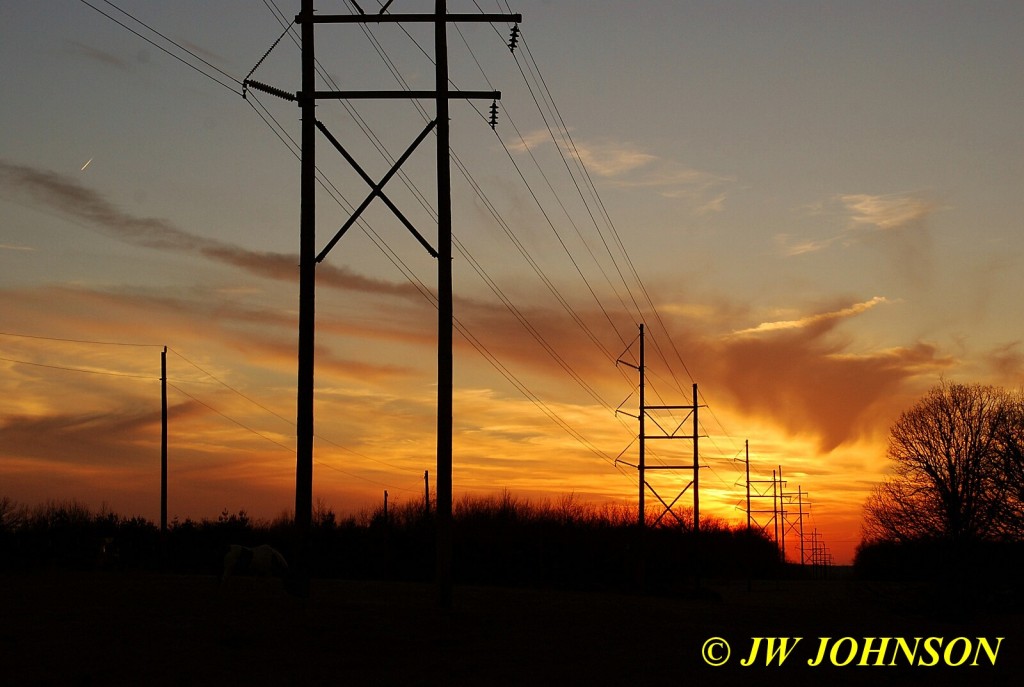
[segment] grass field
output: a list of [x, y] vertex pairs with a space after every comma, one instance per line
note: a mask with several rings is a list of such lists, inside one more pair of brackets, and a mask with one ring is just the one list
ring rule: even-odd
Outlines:
[[[634, 685], [799, 685], [1019, 685], [1024, 677], [1023, 616], [1015, 610], [946, 614], [942, 598], [928, 599], [928, 593], [845, 580], [739, 582], [708, 586], [701, 594], [668, 597], [456, 586], [453, 610], [439, 609], [432, 585], [314, 579], [307, 601], [287, 596], [276, 581], [235, 577], [222, 586], [212, 577], [145, 574], [56, 572], [0, 577], [0, 685]], [[1004, 637], [995, 666], [926, 667], [884, 666], [808, 667], [820, 636]], [[804, 637], [785, 664], [741, 666], [755, 636]], [[734, 646], [730, 663], [713, 669], [700, 658], [704, 642], [717, 635]]]

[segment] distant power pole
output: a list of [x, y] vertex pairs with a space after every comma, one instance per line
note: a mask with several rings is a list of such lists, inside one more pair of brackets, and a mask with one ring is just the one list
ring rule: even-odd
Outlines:
[[[449, 100], [481, 98], [496, 101], [502, 96], [498, 91], [453, 91], [448, 86], [447, 23], [452, 22], [521, 22], [520, 14], [448, 14], [445, 0], [435, 0], [435, 13], [386, 14], [390, 1], [376, 14], [367, 14], [353, 1], [357, 15], [315, 15], [313, 0], [302, 0], [301, 11], [295, 21], [301, 25], [302, 45], [302, 89], [297, 95], [247, 79], [244, 86], [299, 102], [302, 121], [298, 382], [297, 389], [296, 527], [297, 531], [300, 580], [307, 586], [312, 504], [313, 421], [315, 300], [315, 268], [374, 198], [380, 197], [434, 258], [438, 258], [438, 397], [437, 420], [437, 572], [440, 605], [447, 607], [451, 604], [452, 413], [453, 379], [452, 349], [453, 327]], [[315, 84], [314, 28], [317, 23], [357, 24], [380, 23], [433, 23], [435, 31], [435, 89], [430, 91], [316, 91]], [[321, 122], [316, 121], [316, 101], [322, 99], [365, 99], [370, 98], [434, 99], [437, 115], [380, 182], [373, 182]], [[373, 189], [370, 195], [318, 255], [315, 246], [315, 133], [318, 128]], [[435, 251], [386, 196], [382, 188], [435, 126], [437, 139], [438, 247]]]
[[778, 504], [779, 510], [778, 517], [782, 520], [779, 524], [781, 537], [780, 544], [783, 564], [786, 562], [786, 514], [784, 498], [785, 494], [782, 488], [783, 483], [783, 472], [780, 464], [778, 470], [779, 489], [778, 491], [779, 495]]
[[799, 528], [800, 546], [800, 564], [802, 567], [806, 564], [804, 539], [803, 518], [804, 511], [803, 508], [803, 501], [802, 497], [805, 493], [800, 485], [798, 485]]
[[[761, 531], [780, 546], [779, 527], [778, 517], [780, 509], [778, 504], [780, 479], [774, 469], [771, 479], [750, 479], [749, 468], [749, 443], [746, 461], [746, 479], [748, 528], [752, 524], [756, 524]], [[764, 508], [752, 509], [752, 499], [772, 499], [772, 505], [770, 509]], [[756, 514], [770, 515], [770, 519], [766, 522], [761, 522]], [[774, 535], [769, 531], [769, 527], [774, 527]], [[758, 504], [763, 502], [758, 500]]]
[[161, 433], [161, 486], [160, 527], [161, 535], [166, 535], [167, 529], [167, 472], [168, 450], [168, 418], [167, 395], [167, 348], [165, 345], [161, 354], [161, 416], [162, 420]]
[[747, 524], [747, 528], [748, 534], [751, 529], [751, 501], [750, 476], [749, 453], [749, 440], [745, 440], [745, 464], [746, 486], [746, 502]]

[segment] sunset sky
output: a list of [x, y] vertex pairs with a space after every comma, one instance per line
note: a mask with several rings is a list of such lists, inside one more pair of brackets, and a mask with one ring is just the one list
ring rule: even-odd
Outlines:
[[[701, 515], [744, 523], [743, 441], [749, 440], [752, 479], [766, 479], [781, 464], [788, 490], [806, 492], [806, 531], [817, 528], [839, 562], [848, 562], [860, 535], [861, 505], [886, 470], [886, 436], [892, 420], [939, 379], [1019, 387], [1024, 381], [1021, 313], [1024, 194], [1024, 4], [1017, 2], [618, 2], [526, 0], [509, 6], [523, 16], [521, 44], [510, 54], [507, 25], [467, 24], [449, 32], [451, 76], [457, 89], [503, 91], [495, 132], [486, 124], [490, 101], [452, 103], [454, 255], [455, 337], [455, 496], [509, 491], [537, 501], [570, 493], [595, 504], [636, 502], [636, 472], [614, 460], [636, 461], [636, 421], [615, 409], [636, 413], [636, 373], [615, 359], [635, 359], [637, 324], [646, 322], [649, 402], [685, 405], [696, 382], [701, 395]], [[79, 0], [0, 4], [0, 448], [0, 494], [28, 504], [72, 498], [124, 514], [159, 515], [160, 352], [168, 346], [171, 517], [216, 517], [224, 508], [271, 519], [293, 507], [299, 198], [297, 105], [259, 92], [240, 97], [240, 83], [300, 9], [298, 0], [89, 3], [173, 53], [178, 60]], [[424, 469], [434, 473], [436, 377], [436, 263], [378, 199], [318, 268], [314, 498], [342, 513], [378, 505], [386, 488], [394, 503], [422, 499]], [[432, 36], [429, 27], [319, 25], [316, 54], [332, 89], [432, 89]], [[319, 103], [318, 117], [375, 180], [423, 129], [433, 103], [392, 100]], [[369, 192], [366, 184], [321, 135], [317, 244], [323, 247]], [[436, 244], [435, 142], [431, 134], [384, 191], [428, 240]], [[298, 33], [286, 35], [251, 77], [293, 93], [300, 88]], [[651, 461], [675, 462], [692, 451], [689, 441], [656, 443]], [[508, 11], [504, 2], [450, 0], [449, 12]], [[689, 473], [660, 474], [655, 486], [669, 500], [689, 481]], [[432, 12], [433, 2], [395, 0], [391, 13]], [[349, 13], [351, 4], [322, 0], [319, 13]]]

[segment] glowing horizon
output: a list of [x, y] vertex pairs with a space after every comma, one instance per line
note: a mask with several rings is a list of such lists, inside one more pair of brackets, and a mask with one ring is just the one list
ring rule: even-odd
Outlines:
[[[650, 333], [649, 391], [669, 404], [686, 403], [696, 382], [702, 399], [701, 515], [744, 524], [743, 445], [749, 439], [752, 477], [766, 479], [781, 464], [789, 491], [807, 492], [810, 518], [839, 562], [849, 562], [860, 537], [861, 505], [886, 472], [886, 437], [891, 422], [939, 379], [1024, 385], [1019, 327], [1021, 180], [1024, 53], [1016, 33], [1024, 7], [952, 4], [941, 14], [914, 0], [895, 8], [851, 3], [809, 13], [803, 3], [651, 3], [635, 7], [524, 1], [521, 51], [510, 55], [500, 27], [466, 31], [451, 49], [452, 80], [464, 89], [489, 81], [504, 93], [496, 132], [466, 103], [453, 104], [455, 279], [455, 339], [454, 495], [511, 492], [536, 500], [572, 493], [589, 502], [636, 503], [636, 472], [614, 461], [635, 457], [635, 425], [615, 408], [635, 409], [636, 375], [614, 364], [644, 321]], [[80, 3], [58, 17], [37, 2], [6, 9], [0, 53], [18, 96], [0, 110], [0, 471], [7, 496], [25, 504], [71, 499], [153, 519], [159, 510], [159, 351], [169, 346], [170, 516], [201, 518], [241, 509], [268, 520], [293, 508], [299, 168], [287, 139], [299, 130], [294, 104], [231, 90], [283, 29], [273, 15], [223, 2], [190, 10], [125, 1], [124, 8], [224, 70], [226, 85], [192, 70]], [[423, 470], [434, 471], [436, 316], [431, 300], [436, 264], [386, 209], [376, 202], [318, 268], [314, 496], [341, 513], [375, 506], [386, 488], [393, 501], [421, 500]], [[405, 102], [320, 107], [317, 114], [375, 179], [422, 128], [423, 118]], [[367, 192], [365, 182], [322, 142], [317, 161], [331, 185], [318, 193], [318, 242], [323, 245]], [[380, 88], [396, 79], [361, 36], [318, 42], [318, 57], [333, 80], [358, 87]], [[433, 155], [417, 150], [387, 193], [432, 242]], [[410, 36], [380, 26], [372, 33], [411, 89], [429, 82], [432, 65]], [[289, 90], [298, 84], [298, 48], [286, 38], [259, 67], [258, 78]], [[541, 117], [544, 90], [559, 107]], [[691, 446], [653, 448], [664, 459]], [[471, 4], [453, 2], [450, 11], [475, 11]], [[664, 484], [669, 499], [684, 485]]]

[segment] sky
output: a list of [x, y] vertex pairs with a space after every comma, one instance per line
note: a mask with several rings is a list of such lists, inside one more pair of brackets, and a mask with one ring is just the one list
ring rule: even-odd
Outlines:
[[[745, 442], [756, 495], [780, 468], [791, 502], [802, 491], [806, 536], [815, 528], [838, 562], [849, 562], [859, 538], [862, 504], [887, 471], [886, 440], [891, 422], [940, 379], [1018, 387], [1024, 382], [1020, 312], [1024, 159], [1024, 5], [1016, 2], [509, 2], [523, 18], [516, 52], [508, 50], [510, 24], [469, 23], [449, 29], [449, 64], [455, 89], [502, 91], [495, 130], [487, 125], [491, 101], [454, 101], [451, 108], [455, 318], [454, 498], [508, 491], [537, 503], [570, 495], [595, 507], [625, 508], [636, 501], [637, 371], [638, 329], [645, 323], [648, 404], [687, 405], [698, 384], [701, 517], [745, 524]], [[0, 291], [0, 493], [25, 504], [73, 499], [124, 514], [159, 518], [160, 358], [167, 346], [169, 425], [169, 514], [183, 520], [242, 510], [269, 520], [294, 505], [300, 117], [295, 103], [240, 86], [248, 75], [291, 93], [300, 89], [298, 35], [282, 33], [299, 8], [298, 1], [147, 2], [54, 0], [0, 5]], [[377, 507], [387, 489], [392, 503], [422, 500], [424, 471], [434, 472], [436, 407], [436, 262], [378, 198], [317, 268], [315, 501], [342, 513]], [[318, 25], [316, 51], [324, 90], [433, 89], [433, 39], [429, 25]], [[319, 102], [316, 116], [373, 180], [380, 180], [433, 117], [433, 103], [404, 99]], [[366, 182], [322, 135], [318, 138], [317, 246], [325, 246], [370, 191]], [[428, 241], [436, 246], [435, 137], [429, 134], [383, 191]], [[673, 464], [692, 456], [692, 441], [648, 442], [650, 463]], [[688, 485], [689, 471], [648, 473], [656, 491], [669, 501]], [[450, 13], [508, 12], [504, 3], [451, 1]], [[661, 426], [692, 433], [686, 410], [657, 415]], [[432, 12], [433, 2], [397, 0], [389, 12]], [[319, 14], [349, 14], [352, 5], [324, 0]], [[752, 510], [771, 509], [770, 499], [754, 499]]]

